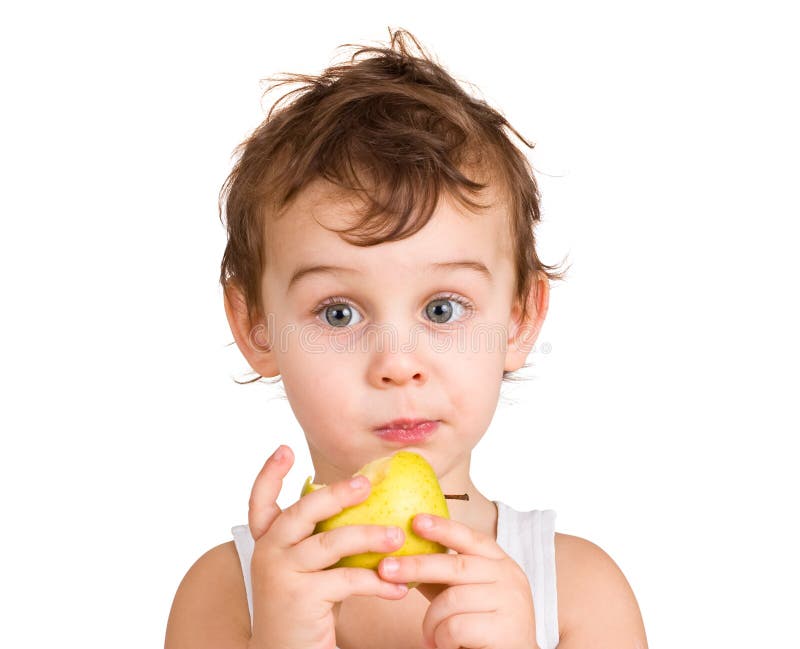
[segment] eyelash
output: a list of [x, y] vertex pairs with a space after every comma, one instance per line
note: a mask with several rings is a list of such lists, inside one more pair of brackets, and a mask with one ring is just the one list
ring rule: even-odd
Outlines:
[[[474, 310], [474, 307], [470, 301], [463, 297], [452, 293], [446, 293], [434, 297], [429, 301], [444, 300], [451, 300], [460, 304], [465, 310], [466, 314], [464, 319], [468, 318]], [[350, 300], [341, 296], [333, 296], [326, 299], [313, 309], [312, 314], [316, 316], [323, 312], [326, 307], [334, 305], [341, 305], [354, 306]], [[453, 323], [431, 323], [446, 327]], [[341, 327], [342, 330], [348, 327]], [[335, 329], [335, 327], [330, 328]]]

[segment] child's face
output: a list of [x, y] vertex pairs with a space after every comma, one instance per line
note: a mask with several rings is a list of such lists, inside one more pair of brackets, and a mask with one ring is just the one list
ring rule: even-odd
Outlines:
[[[351, 204], [325, 195], [326, 183], [318, 181], [304, 190], [281, 218], [269, 224], [268, 265], [261, 284], [272, 349], [261, 365], [248, 353], [251, 365], [265, 377], [280, 373], [291, 407], [307, 437], [318, 482], [330, 482], [349, 476], [365, 463], [403, 448], [421, 453], [441, 476], [469, 464], [469, 454], [487, 429], [497, 405], [503, 371], [521, 368], [530, 346], [521, 351], [509, 338], [519, 326], [517, 309], [512, 309], [514, 269], [507, 223], [502, 204], [478, 215], [462, 212], [451, 201], [441, 201], [428, 225], [408, 239], [366, 247], [353, 246], [315, 221], [339, 229], [354, 223]], [[398, 418], [438, 420], [436, 432], [424, 442], [408, 446], [382, 439], [374, 432], [377, 426]], [[309, 272], [291, 281], [297, 270], [312, 266], [335, 266], [350, 269], [334, 272]], [[465, 260], [485, 265], [490, 277], [472, 267], [435, 265]]]

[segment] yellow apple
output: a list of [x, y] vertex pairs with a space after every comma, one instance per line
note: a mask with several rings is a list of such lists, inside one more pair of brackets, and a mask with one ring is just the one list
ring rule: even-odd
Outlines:
[[[331, 567], [362, 567], [376, 569], [380, 561], [384, 556], [441, 553], [447, 553], [447, 547], [421, 537], [412, 531], [412, 520], [418, 513], [429, 513], [441, 517], [450, 518], [445, 498], [433, 469], [427, 461], [417, 453], [400, 451], [392, 455], [381, 458], [367, 464], [353, 475], [365, 475], [371, 482], [371, 492], [363, 502], [345, 509], [337, 515], [317, 523], [314, 534], [347, 525], [384, 525], [401, 527], [405, 534], [405, 542], [399, 549], [390, 553], [370, 552], [344, 557]], [[324, 486], [312, 483], [309, 476], [303, 487], [301, 497]], [[418, 584], [409, 584], [412, 588]]]

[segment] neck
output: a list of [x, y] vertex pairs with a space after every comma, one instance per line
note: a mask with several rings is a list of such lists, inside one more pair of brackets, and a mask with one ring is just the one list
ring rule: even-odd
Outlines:
[[440, 483], [445, 494], [460, 495], [467, 493], [469, 500], [464, 500], [452, 498], [448, 498], [446, 502], [451, 519], [463, 524], [492, 538], [496, 538], [497, 509], [494, 503], [483, 495], [475, 486], [467, 473], [466, 475], [462, 474], [460, 480], [456, 479], [451, 475], [442, 476]]

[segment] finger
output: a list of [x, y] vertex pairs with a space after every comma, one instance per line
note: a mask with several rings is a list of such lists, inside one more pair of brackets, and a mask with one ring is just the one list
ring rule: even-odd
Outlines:
[[473, 584], [480, 583], [487, 584], [496, 582], [497, 565], [495, 561], [484, 557], [458, 554], [427, 554], [385, 557], [378, 565], [379, 576], [387, 581], [401, 583], [419, 582], [425, 584]]
[[248, 523], [253, 540], [257, 541], [266, 531], [281, 512], [280, 508], [277, 504], [277, 499], [281, 491], [283, 480], [294, 462], [294, 456], [291, 448], [282, 444], [267, 460], [256, 478], [250, 495], [248, 517]]
[[386, 599], [401, 599], [409, 592], [406, 585], [389, 583], [380, 579], [375, 571], [367, 568], [341, 567], [317, 573], [315, 577], [315, 590], [327, 601], [332, 603], [339, 602], [353, 595], [368, 596], [376, 596]]
[[492, 646], [493, 634], [497, 633], [497, 629], [492, 627], [493, 621], [491, 614], [483, 613], [465, 613], [451, 616], [441, 621], [434, 631], [434, 642], [437, 649], [458, 649], [462, 647], [485, 647]]
[[347, 525], [336, 529], [312, 535], [291, 548], [289, 552], [289, 560], [294, 567], [301, 572], [318, 571], [330, 567], [344, 557], [367, 552], [390, 553], [401, 548], [405, 539], [404, 531], [399, 527], [376, 525]]
[[[436, 541], [460, 554], [477, 555], [492, 559], [501, 559], [507, 556], [494, 538], [473, 529], [464, 524], [449, 518], [444, 518], [429, 514], [418, 514], [412, 522], [414, 532], [424, 538]], [[424, 526], [425, 522], [431, 522], [429, 527]]]
[[285, 510], [269, 530], [279, 547], [288, 548], [311, 536], [317, 523], [327, 519], [364, 500], [368, 497], [371, 487], [369, 480], [364, 475], [328, 485], [307, 494]]
[[466, 613], [497, 613], [494, 605], [498, 599], [497, 592], [487, 585], [466, 584], [448, 588], [432, 601], [424, 617], [422, 625], [423, 636], [427, 644], [434, 646], [436, 628], [446, 619], [454, 615]]

